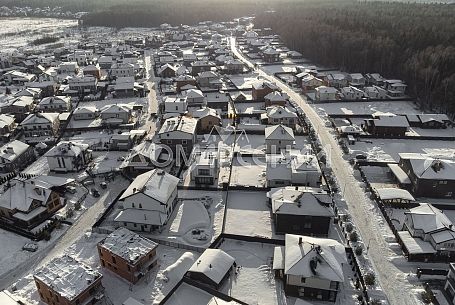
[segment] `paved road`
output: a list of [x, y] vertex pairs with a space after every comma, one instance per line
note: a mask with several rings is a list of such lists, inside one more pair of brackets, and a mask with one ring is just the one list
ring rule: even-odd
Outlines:
[[[395, 305], [416, 305], [421, 303], [411, 291], [414, 288], [404, 276], [406, 275], [387, 258], [396, 254], [391, 250], [386, 240], [386, 236], [393, 236], [387, 224], [381, 226], [378, 219], [374, 219], [375, 215], [372, 211], [374, 207], [355, 178], [352, 167], [347, 161], [343, 159], [343, 153], [336, 140], [330, 133], [330, 129], [326, 127], [324, 122], [302, 96], [298, 94], [275, 77], [266, 73], [259, 69], [255, 71], [263, 78], [269, 81], [276, 83], [281, 90], [289, 95], [291, 99], [298, 103], [317, 132], [321, 143], [323, 147], [330, 147], [331, 151], [331, 166], [336, 177], [344, 191], [344, 196], [350, 213], [365, 242], [369, 244], [369, 248], [368, 255], [376, 271], [379, 282], [387, 296], [390, 304]], [[254, 70], [255, 66], [238, 51], [235, 42], [235, 38], [230, 38], [231, 49], [235, 56]]]

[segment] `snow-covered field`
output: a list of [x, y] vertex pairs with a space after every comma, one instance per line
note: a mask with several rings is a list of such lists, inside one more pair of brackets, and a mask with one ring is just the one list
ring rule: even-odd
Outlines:
[[[266, 182], [265, 172], [266, 172], [265, 158], [258, 159], [260, 158], [242, 157], [240, 156], [234, 159], [232, 167], [231, 179], [230, 186], [243, 186], [264, 187]], [[260, 161], [255, 163], [255, 160]]]
[[314, 104], [310, 104], [322, 118], [327, 115], [336, 114], [348, 114], [346, 115], [355, 114], [372, 114], [376, 112], [390, 112], [396, 114], [418, 114], [422, 113], [414, 103], [410, 101], [386, 101], [384, 102], [363, 101], [359, 102], [340, 102], [334, 103]]
[[435, 157], [455, 159], [455, 141], [445, 141], [423, 140], [385, 139], [368, 139], [369, 143], [360, 141], [353, 145], [349, 145], [350, 150], [353, 155], [360, 153], [365, 153], [368, 157], [369, 160], [387, 161], [392, 162], [397, 162], [399, 159], [398, 153], [424, 153]]

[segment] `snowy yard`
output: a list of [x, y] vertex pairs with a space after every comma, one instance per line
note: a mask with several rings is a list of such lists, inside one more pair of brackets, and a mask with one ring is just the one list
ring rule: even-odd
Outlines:
[[235, 75], [229, 76], [230, 81], [235, 85], [237, 89], [251, 89], [253, 84], [262, 82], [258, 79], [257, 74], [251, 74]]
[[[164, 297], [178, 282], [180, 278], [187, 270], [185, 263], [173, 268], [173, 272], [164, 272], [165, 269], [176, 262], [186, 251], [181, 249], [170, 248], [159, 244], [157, 251], [158, 259], [158, 265], [134, 286], [106, 269], [101, 268], [99, 261], [96, 244], [105, 237], [105, 235], [88, 233], [83, 236], [74, 244], [61, 254], [67, 254], [97, 270], [103, 274], [102, 284], [106, 289], [105, 293], [108, 299], [115, 305], [122, 305], [125, 300], [129, 297], [133, 297], [146, 305], [158, 304]], [[16, 284], [18, 291], [13, 294], [31, 305], [36, 305], [41, 304], [32, 275], [30, 274]], [[195, 260], [198, 256], [198, 253], [191, 253]]]
[[390, 112], [396, 114], [420, 114], [422, 113], [414, 103], [410, 101], [386, 101], [384, 102], [363, 101], [359, 102], [341, 102], [333, 103], [315, 104], [317, 103], [311, 105], [321, 117], [325, 117], [326, 115], [343, 114], [349, 115], [356, 114], [364, 114], [368, 115], [372, 114], [376, 112]]
[[237, 156], [233, 161], [230, 186], [243, 186], [264, 187], [266, 182], [265, 174], [266, 170], [265, 158], [257, 158]]
[[356, 144], [348, 146], [352, 155], [360, 153], [365, 153], [368, 157], [368, 159], [373, 161], [376, 160], [380, 161], [397, 162], [399, 161], [398, 153], [421, 153], [428, 154], [435, 157], [455, 159], [455, 141], [415, 140], [393, 139], [371, 139], [370, 143], [357, 141]]
[[270, 210], [267, 204], [266, 192], [231, 191], [230, 191], [228, 197], [225, 232], [227, 233], [248, 236], [256, 236], [270, 238], [275, 237], [273, 225], [271, 221]]

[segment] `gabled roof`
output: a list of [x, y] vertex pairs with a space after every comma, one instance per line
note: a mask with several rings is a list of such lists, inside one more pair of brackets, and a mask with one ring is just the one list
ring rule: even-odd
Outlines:
[[15, 160], [18, 156], [22, 155], [30, 146], [29, 145], [18, 140], [13, 140], [12, 142], [4, 144], [0, 149], [0, 158], [5, 159], [11, 162]]
[[293, 130], [291, 128], [284, 126], [280, 124], [280, 125], [271, 126], [265, 128], [265, 139], [268, 140], [293, 140], [295, 139]]
[[455, 162], [450, 160], [435, 159], [425, 155], [416, 153], [399, 153], [400, 159], [405, 159], [409, 160], [412, 170], [417, 177], [421, 179], [440, 180], [455, 180]]
[[55, 157], [60, 156], [75, 157], [79, 156], [81, 153], [87, 150], [89, 146], [88, 144], [80, 143], [75, 143], [66, 141], [62, 141], [48, 151], [45, 155], [47, 157]]
[[453, 225], [451, 220], [440, 210], [434, 207], [432, 204], [422, 203], [420, 206], [413, 208], [406, 212], [405, 212], [412, 220], [413, 230], [421, 230], [425, 233], [431, 233], [436, 231], [445, 230], [452, 230]]
[[198, 273], [202, 273], [218, 285], [229, 270], [232, 266], [235, 261], [235, 259], [224, 251], [220, 249], [206, 249], [194, 264], [193, 264], [189, 270], [189, 272]]
[[296, 113], [291, 111], [288, 107], [278, 106], [274, 106], [266, 108], [268, 118], [290, 118], [288, 117], [296, 118], [297, 116], [297, 114]]
[[58, 120], [59, 114], [57, 113], [37, 113], [35, 114], [30, 114], [22, 121], [21, 125], [44, 124], [52, 123]]
[[154, 169], [138, 176], [135, 179], [129, 186], [122, 195], [119, 200], [122, 200], [133, 195], [138, 193], [142, 193], [162, 203], [166, 203], [176, 188], [179, 182], [179, 178], [173, 176], [163, 171], [158, 169]]
[[290, 234], [286, 234], [285, 239], [284, 271], [286, 275], [293, 275], [308, 278], [313, 277], [333, 281], [344, 282], [344, 277], [342, 265], [347, 263], [345, 248], [342, 244], [337, 241], [331, 239], [315, 238], [306, 236], [302, 236]]

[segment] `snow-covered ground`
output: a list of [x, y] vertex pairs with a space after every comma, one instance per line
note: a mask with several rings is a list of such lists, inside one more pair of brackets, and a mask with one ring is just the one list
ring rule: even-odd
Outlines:
[[390, 112], [396, 114], [420, 114], [422, 113], [417, 106], [413, 102], [409, 101], [383, 101], [379, 102], [369, 101], [361, 101], [357, 102], [338, 102], [334, 103], [312, 104], [311, 105], [320, 116], [323, 117], [327, 115], [340, 114], [345, 114], [349, 115], [356, 114], [364, 114], [368, 115], [372, 114], [376, 112]]

